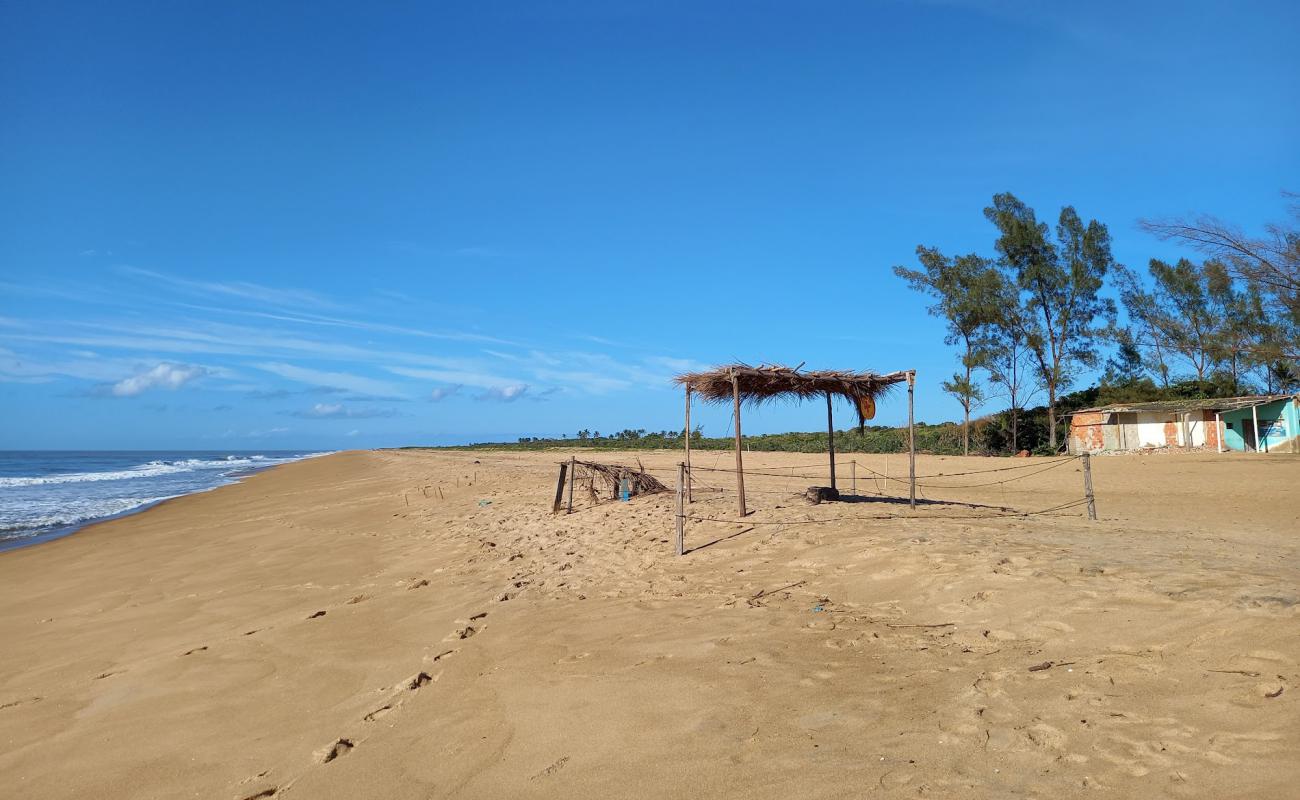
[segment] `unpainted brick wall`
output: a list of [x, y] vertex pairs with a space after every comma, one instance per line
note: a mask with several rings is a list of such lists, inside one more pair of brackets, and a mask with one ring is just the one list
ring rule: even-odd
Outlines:
[[1101, 413], [1074, 414], [1071, 420], [1070, 435], [1072, 452], [1097, 452], [1104, 449], [1104, 436], [1103, 427], [1105, 419], [1105, 415]]

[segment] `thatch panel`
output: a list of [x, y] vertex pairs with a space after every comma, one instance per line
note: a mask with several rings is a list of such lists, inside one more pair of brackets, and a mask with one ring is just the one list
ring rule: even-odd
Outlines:
[[892, 386], [907, 381], [907, 371], [884, 374], [838, 370], [805, 370], [778, 365], [765, 365], [757, 367], [739, 363], [720, 366], [708, 371], [678, 375], [673, 381], [686, 388], [706, 402], [731, 402], [733, 397], [732, 375], [736, 376], [741, 402], [757, 403], [785, 396], [800, 401], [829, 394], [841, 396], [860, 409], [864, 399], [877, 400], [887, 393]]

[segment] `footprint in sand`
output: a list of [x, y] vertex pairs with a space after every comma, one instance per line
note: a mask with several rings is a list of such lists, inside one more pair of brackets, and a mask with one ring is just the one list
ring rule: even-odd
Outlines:
[[319, 618], [325, 616], [327, 612], [324, 610], [320, 610], [310, 615], [307, 619], [314, 619]]
[[204, 651], [208, 650], [208, 646], [201, 646], [196, 648], [191, 649], [183, 653], [182, 656], [188, 656], [195, 653]]
[[350, 752], [356, 746], [352, 740], [345, 738], [340, 738], [330, 745], [317, 752], [318, 761], [323, 764], [328, 763]]
[[39, 696], [32, 696], [34, 697], [19, 700], [0, 703], [0, 709], [5, 709], [22, 705], [41, 701], [43, 698]]
[[421, 671], [411, 678], [405, 683], [405, 687], [409, 690], [414, 691], [418, 690], [432, 681], [432, 677], [427, 672]]
[[367, 714], [363, 717], [363, 721], [368, 722], [372, 722], [385, 716], [393, 710], [392, 704], [387, 704]]
[[564, 767], [570, 759], [568, 756], [564, 756], [541, 771], [532, 776], [531, 779], [536, 779], [550, 776], [554, 774]]

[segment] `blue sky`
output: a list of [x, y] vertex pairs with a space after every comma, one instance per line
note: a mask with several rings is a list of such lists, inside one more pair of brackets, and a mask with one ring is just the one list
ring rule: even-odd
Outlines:
[[[1118, 260], [1133, 265], [1179, 253], [1135, 230], [1138, 217], [1206, 211], [1253, 226], [1282, 216], [1281, 189], [1300, 190], [1299, 12], [1295, 3], [641, 2], [597, 2], [290, 4], [239, 2], [0, 3], [0, 326], [0, 448], [324, 448], [431, 443], [628, 428], [681, 428], [681, 396], [666, 383], [675, 370], [734, 359], [882, 370], [919, 369], [918, 417], [957, 418], [959, 407], [937, 389], [956, 364], [939, 325], [889, 269], [912, 261], [916, 244], [992, 254], [992, 231], [980, 213], [994, 192], [1013, 191], [1051, 221], [1064, 203], [1110, 225]], [[815, 407], [772, 406], [748, 414], [751, 431], [819, 428]], [[699, 412], [706, 433], [723, 434], [727, 410]], [[884, 403], [880, 421], [904, 419], [903, 402]]]

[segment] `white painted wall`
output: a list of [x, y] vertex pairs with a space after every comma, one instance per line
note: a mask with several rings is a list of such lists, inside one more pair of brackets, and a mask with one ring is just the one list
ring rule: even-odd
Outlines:
[[[1170, 414], [1162, 412], [1138, 412], [1136, 427], [1138, 439], [1136, 447], [1163, 447], [1167, 445], [1165, 434], [1165, 425], [1171, 418]], [[1130, 447], [1135, 446], [1131, 442]]]

